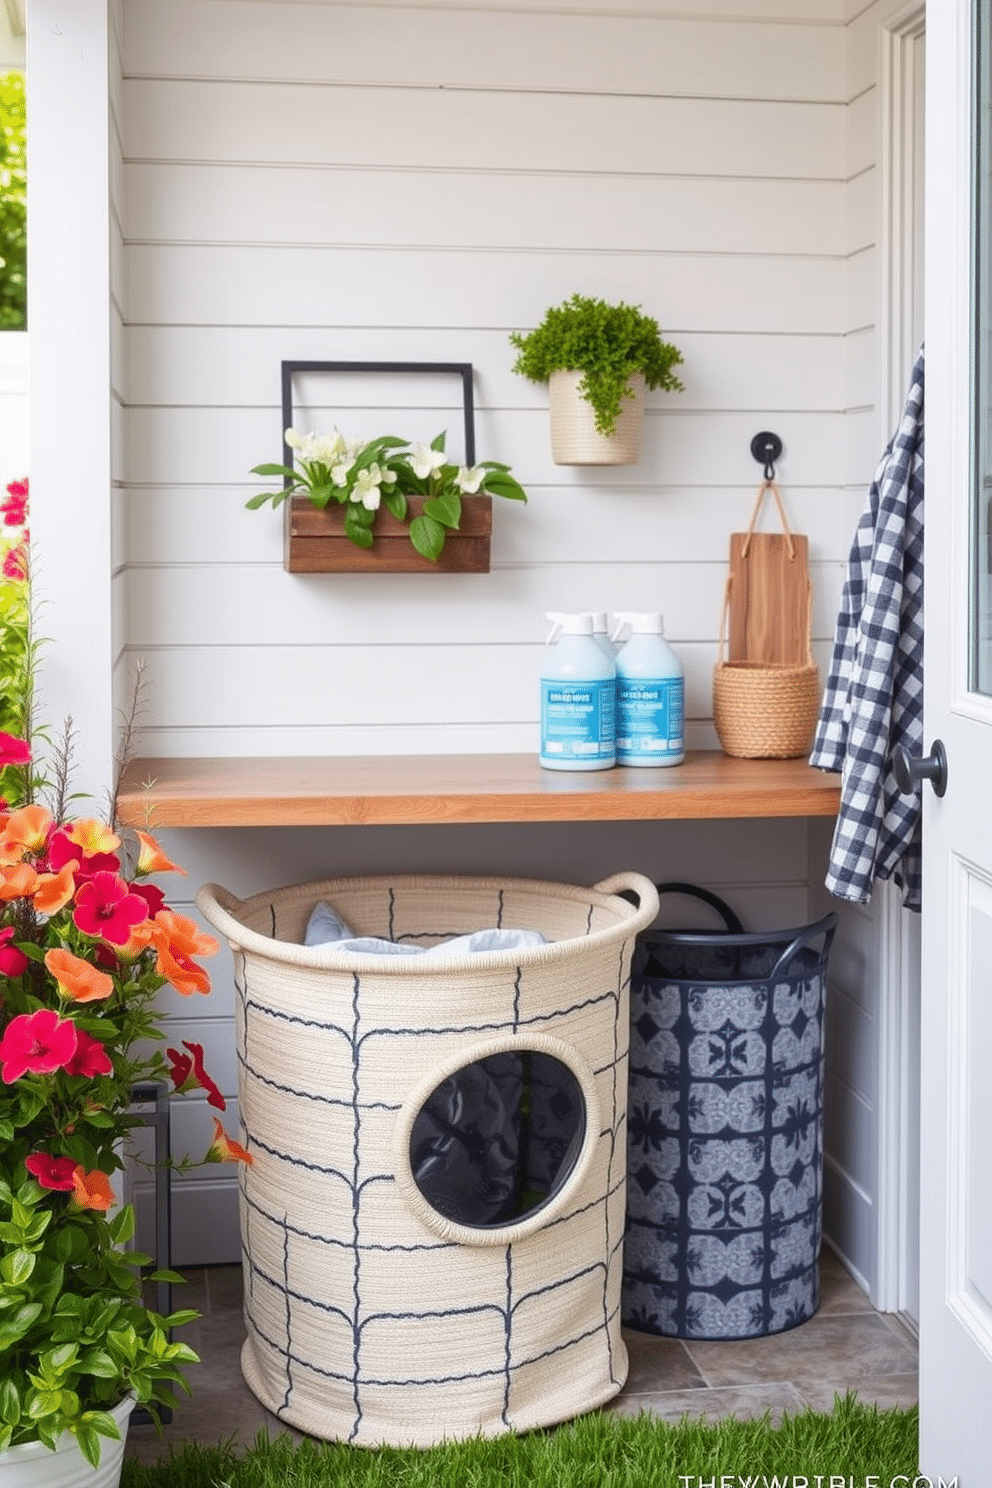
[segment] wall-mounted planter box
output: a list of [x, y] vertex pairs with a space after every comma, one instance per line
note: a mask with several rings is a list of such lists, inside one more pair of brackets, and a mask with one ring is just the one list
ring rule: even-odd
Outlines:
[[[445, 545], [436, 563], [424, 558], [412, 547], [406, 523], [400, 522], [385, 510], [379, 512], [373, 546], [369, 549], [359, 548], [344, 535], [344, 509], [337, 505], [319, 511], [306, 497], [293, 497], [285, 503], [284, 567], [290, 573], [489, 573], [492, 501], [489, 495], [463, 496], [460, 530], [447, 533]], [[410, 517], [419, 514], [424, 498], [409, 498]]]

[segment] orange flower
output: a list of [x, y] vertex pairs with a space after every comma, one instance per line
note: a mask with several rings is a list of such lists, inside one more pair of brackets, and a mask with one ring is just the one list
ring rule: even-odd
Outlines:
[[254, 1159], [241, 1144], [228, 1136], [220, 1120], [214, 1116], [215, 1136], [204, 1161], [212, 1162], [235, 1161], [243, 1161], [249, 1165], [253, 1165]]
[[183, 996], [189, 996], [195, 992], [206, 994], [212, 989], [208, 973], [188, 957], [180, 953], [173, 954], [171, 948], [164, 946], [157, 946], [156, 972], [164, 978]]
[[155, 839], [147, 833], [136, 831], [140, 847], [137, 868], [138, 873], [145, 874], [168, 871], [185, 874], [186, 870], [178, 866], [168, 859]]
[[195, 963], [193, 957], [215, 954], [219, 948], [218, 941], [201, 931], [194, 920], [170, 910], [160, 910], [155, 916], [156, 933], [150, 937], [157, 951], [156, 969], [181, 995], [188, 996], [195, 992], [206, 993], [210, 991], [210, 978], [204, 969]]
[[44, 959], [46, 967], [58, 983], [60, 995], [69, 1000], [77, 1002], [89, 1002], [105, 1000], [113, 994], [114, 982], [108, 974], [99, 970], [90, 963], [62, 948], [55, 948], [47, 952]]
[[56, 874], [43, 874], [39, 876], [34, 892], [34, 906], [38, 912], [49, 917], [56, 914], [70, 902], [75, 890], [74, 863], [69, 862]]
[[193, 919], [170, 910], [160, 910], [155, 916], [155, 922], [167, 935], [170, 948], [174, 954], [189, 956], [202, 956], [216, 954], [219, 949], [219, 943], [215, 938], [201, 931]]
[[17, 862], [0, 866], [0, 900], [9, 900], [29, 897], [34, 893], [38, 880], [38, 874], [30, 864]]
[[26, 852], [40, 852], [45, 846], [53, 821], [51, 813], [41, 805], [28, 805], [12, 812], [8, 818], [0, 844], [0, 860], [9, 863], [18, 862]]
[[84, 855], [91, 856], [112, 853], [120, 846], [120, 838], [109, 825], [97, 819], [79, 819], [65, 832], [68, 839], [83, 850]]
[[77, 1165], [72, 1174], [75, 1203], [81, 1208], [103, 1211], [107, 1211], [115, 1201], [115, 1196], [106, 1174], [99, 1170], [86, 1172], [81, 1165]]

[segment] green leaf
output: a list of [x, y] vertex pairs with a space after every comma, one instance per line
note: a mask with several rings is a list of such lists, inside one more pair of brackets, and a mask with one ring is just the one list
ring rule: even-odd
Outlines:
[[443, 452], [445, 449], [446, 431], [442, 431], [431, 441], [430, 448], [433, 450]]
[[430, 499], [424, 505], [424, 513], [450, 529], [458, 529], [461, 515], [461, 500], [457, 491], [448, 491]]
[[245, 503], [247, 509], [257, 510], [268, 502], [272, 503], [274, 509], [285, 501], [290, 493], [285, 490], [278, 492], [261, 493], [254, 496]]
[[280, 476], [289, 477], [298, 482], [300, 478], [297, 471], [280, 463], [268, 463], [252, 467], [250, 473], [265, 476]]
[[420, 554], [431, 561], [436, 561], [443, 549], [446, 535], [444, 527], [426, 512], [414, 518], [410, 525], [409, 532], [411, 543]]
[[16, 1426], [20, 1420], [21, 1410], [19, 1391], [14, 1381], [9, 1378], [2, 1378], [0, 1382], [0, 1419], [12, 1426]]
[[17, 1250], [6, 1254], [0, 1261], [0, 1277], [9, 1286], [18, 1287], [23, 1285], [34, 1272], [37, 1257], [32, 1252]]
[[394, 489], [383, 489], [383, 503], [393, 516], [398, 520], [402, 521], [406, 519], [408, 508], [408, 503], [405, 495], [401, 491]]
[[83, 1422], [78, 1422], [74, 1429], [74, 1433], [81, 1452], [93, 1468], [98, 1467], [100, 1459], [100, 1441], [96, 1431]]
[[483, 489], [493, 495], [508, 499], [527, 502], [527, 496], [520, 484], [511, 476], [501, 472], [488, 475], [483, 484]]

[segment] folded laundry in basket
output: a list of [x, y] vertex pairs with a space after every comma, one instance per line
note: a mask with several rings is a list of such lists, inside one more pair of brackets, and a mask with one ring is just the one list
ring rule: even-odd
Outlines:
[[451, 938], [428, 947], [371, 936], [357, 936], [329, 903], [322, 901], [316, 904], [310, 915], [305, 934], [304, 944], [308, 946], [332, 944], [338, 949], [368, 954], [429, 957], [431, 961], [448, 961], [467, 954], [523, 948], [547, 943], [547, 939], [540, 931], [514, 928], [486, 928]]

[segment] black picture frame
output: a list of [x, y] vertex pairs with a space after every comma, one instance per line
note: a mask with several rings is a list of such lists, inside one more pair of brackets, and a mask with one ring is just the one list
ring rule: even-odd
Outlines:
[[[374, 373], [428, 375], [445, 374], [456, 375], [461, 379], [464, 427], [465, 464], [470, 467], [475, 464], [475, 442], [473, 364], [469, 362], [370, 361], [339, 360], [283, 360], [281, 364], [282, 426], [284, 432], [293, 426], [293, 377], [299, 373]], [[282, 464], [291, 468], [293, 463], [291, 450], [284, 440]], [[290, 486], [290, 477], [284, 477], [284, 486]]]

